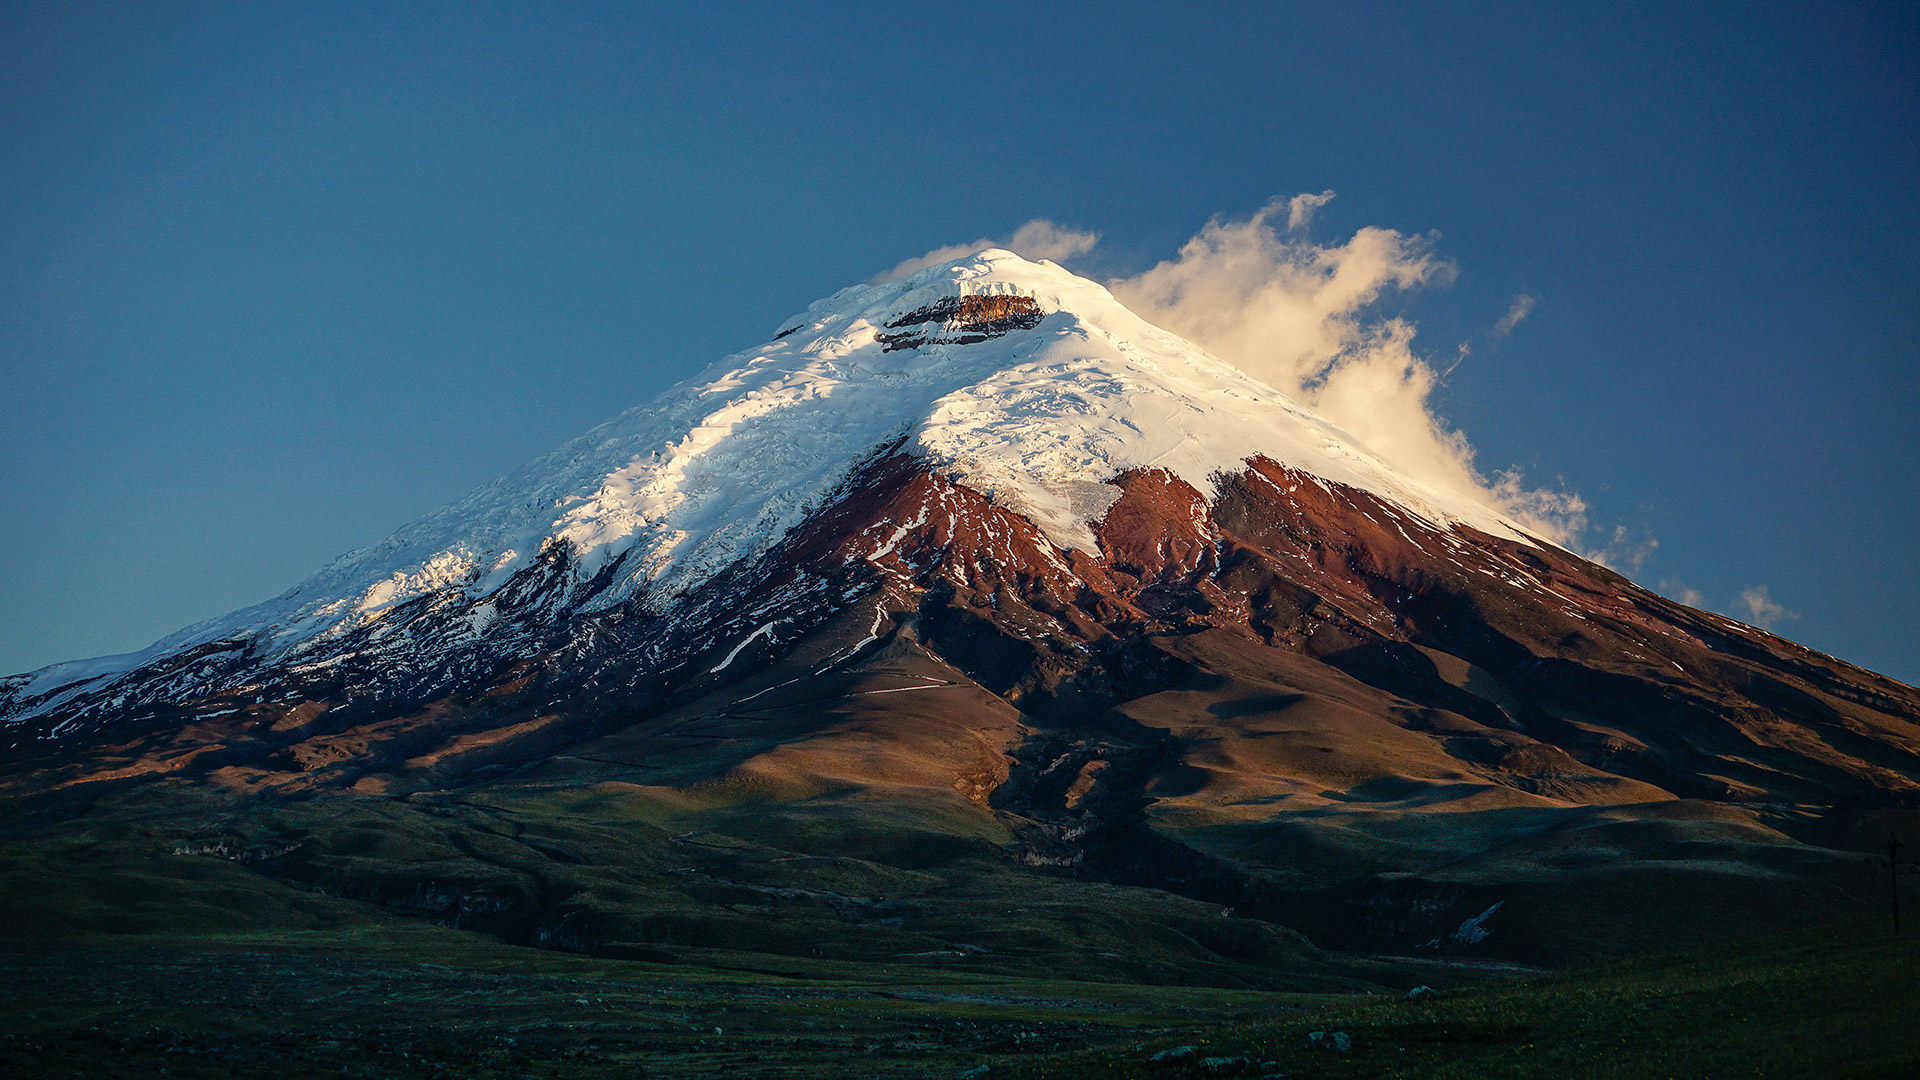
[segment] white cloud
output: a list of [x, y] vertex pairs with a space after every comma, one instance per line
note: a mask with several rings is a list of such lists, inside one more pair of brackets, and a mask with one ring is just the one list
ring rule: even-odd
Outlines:
[[1506, 337], [1524, 319], [1528, 316], [1537, 304], [1536, 298], [1522, 292], [1515, 297], [1507, 313], [1495, 325], [1490, 336], [1496, 339]]
[[869, 285], [902, 279], [924, 268], [966, 256], [987, 248], [1005, 248], [1030, 260], [1059, 262], [1094, 249], [1099, 239], [1098, 233], [1062, 227], [1049, 220], [1036, 219], [1023, 224], [1007, 239], [981, 238], [969, 244], [950, 245], [934, 249], [919, 257], [906, 260], [870, 280]]
[[1684, 605], [1695, 608], [1703, 608], [1708, 600], [1703, 593], [1677, 580], [1662, 580], [1658, 586], [1658, 591], [1670, 598]]
[[[1414, 327], [1403, 319], [1374, 316], [1369, 309], [1386, 291], [1448, 284], [1456, 273], [1451, 263], [1434, 255], [1431, 239], [1380, 228], [1362, 228], [1344, 243], [1321, 246], [1293, 233], [1332, 193], [1275, 200], [1246, 220], [1213, 219], [1170, 259], [1136, 277], [1108, 283], [1116, 296], [1138, 314], [1201, 345], [1311, 406], [1407, 474], [1436, 486], [1479, 496], [1556, 541], [1569, 542], [1584, 528], [1586, 506], [1576, 493], [1528, 489], [1516, 472], [1489, 478], [1476, 471], [1469, 441], [1435, 414], [1429, 400], [1439, 377], [1413, 350]], [[1283, 237], [1271, 223], [1284, 211], [1290, 229]]]
[[1288, 201], [1288, 231], [1296, 231], [1307, 226], [1318, 209], [1335, 197], [1335, 192], [1328, 190], [1317, 195], [1304, 193], [1293, 197]]
[[1616, 525], [1608, 542], [1600, 550], [1587, 552], [1587, 557], [1616, 571], [1637, 573], [1658, 547], [1658, 541], [1650, 535], [1636, 534], [1623, 525]]
[[1776, 622], [1799, 619], [1800, 614], [1789, 610], [1769, 597], [1769, 586], [1763, 584], [1744, 589], [1741, 593], [1738, 604], [1744, 611], [1735, 610], [1752, 625], [1764, 629], [1770, 629]]

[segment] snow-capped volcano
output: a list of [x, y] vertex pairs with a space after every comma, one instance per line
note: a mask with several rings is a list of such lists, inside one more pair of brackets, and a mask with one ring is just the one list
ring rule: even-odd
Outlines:
[[[679, 939], [685, 907], [647, 907], [670, 876], [747, 921], [735, 902], [771, 893], [818, 899], [858, 874], [754, 886], [726, 867], [618, 858], [576, 878], [586, 860], [542, 842], [526, 889], [496, 877], [501, 805], [522, 797], [622, 836], [653, 830], [661, 847], [750, 818], [753, 848], [782, 813], [797, 847], [767, 865], [810, 867], [854, 834], [858, 851], [945, 850], [971, 868], [997, 851], [1021, 870], [1154, 887], [1236, 911], [1293, 912], [1357, 947], [1476, 948], [1492, 933], [1509, 958], [1528, 959], [1527, 930], [1586, 897], [1595, 860], [1620, 864], [1635, 900], [1793, 873], [1812, 884], [1832, 873], [1782, 837], [1875, 828], [1920, 804], [1920, 692], [1727, 619], [1676, 604], [1545, 540], [1477, 493], [1418, 484], [1296, 401], [1127, 311], [1106, 290], [1056, 267], [990, 249], [892, 283], [841, 291], [779, 327], [775, 336], [263, 604], [182, 632], [141, 653], [62, 665], [0, 681], [0, 794], [55, 816], [97, 803], [141, 814], [178, 791], [197, 830], [213, 805], [234, 822], [287, 798], [344, 798], [338, 835], [280, 835], [252, 865], [308, 888], [406, 906], [531, 943], [591, 949]], [[386, 810], [364, 815], [362, 799], [430, 817], [434, 845], [379, 846]], [[651, 807], [607, 812], [611, 791]], [[462, 851], [484, 870], [449, 879]], [[439, 816], [485, 812], [484, 828]]]
[[[243, 643], [253, 662], [322, 656], [327, 641], [376, 624], [397, 607], [436, 595], [482, 604], [547, 554], [564, 552], [566, 573], [545, 587], [553, 610], [605, 611], [636, 598], [660, 613], [728, 568], [763, 555], [828, 501], [877, 451], [897, 446], [953, 481], [1034, 522], [1057, 549], [1099, 554], [1091, 529], [1120, 495], [1108, 481], [1130, 469], [1163, 469], [1211, 498], [1218, 476], [1237, 473], [1255, 456], [1377, 495], [1436, 525], [1463, 523], [1488, 533], [1531, 541], [1521, 526], [1473, 492], [1442, 491], [1412, 480], [1292, 399], [1125, 309], [1105, 288], [1055, 265], [991, 248], [887, 284], [844, 289], [783, 324], [770, 342], [719, 361], [694, 378], [368, 548], [347, 554], [279, 598], [181, 631], [141, 652], [53, 666], [15, 683], [14, 702], [51, 708], [50, 692], [83, 680], [96, 690], [104, 679], [213, 642]], [[467, 616], [473, 634], [487, 634], [492, 611], [477, 605]]]
[[357, 790], [395, 796], [514, 778], [565, 785], [606, 770], [643, 784], [735, 783], [755, 792], [881, 791], [910, 784], [1010, 817], [1023, 862], [1255, 897], [1153, 838], [1146, 822], [1240, 823], [1403, 795], [1417, 806], [1562, 808], [1681, 799], [1898, 808], [1920, 796], [1920, 692], [1720, 617], [1682, 607], [1546, 541], [1475, 493], [1418, 484], [1293, 400], [1129, 312], [1098, 284], [990, 249], [895, 282], [839, 292], [779, 327], [775, 336], [376, 545], [344, 557], [280, 598], [175, 635], [140, 654], [62, 665], [0, 682], [1, 770], [39, 791], [175, 777], [245, 794]]

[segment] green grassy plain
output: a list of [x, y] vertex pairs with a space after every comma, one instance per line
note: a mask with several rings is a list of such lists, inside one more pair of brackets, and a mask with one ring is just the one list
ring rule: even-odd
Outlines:
[[[1920, 1071], [1920, 934], [1892, 940], [1883, 925], [1844, 924], [1548, 975], [1502, 977], [1409, 1000], [1397, 994], [1324, 994], [1030, 978], [710, 951], [671, 964], [612, 960], [510, 946], [479, 935], [397, 918], [340, 930], [120, 938], [10, 947], [0, 954], [0, 1076], [360, 1077], [954, 1077], [984, 1065], [992, 1078], [1266, 1076], [1350, 1078], [1910, 1077]], [[1311, 1045], [1313, 1031], [1347, 1034], [1345, 1053]], [[1155, 1063], [1153, 1055], [1181, 1046], [1194, 1051]]]

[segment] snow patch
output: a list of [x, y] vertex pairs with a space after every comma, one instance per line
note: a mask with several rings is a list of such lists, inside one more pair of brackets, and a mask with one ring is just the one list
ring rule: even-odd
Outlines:
[[769, 633], [781, 620], [775, 620], [760, 627], [736, 645], [717, 666], [709, 670], [708, 674], [717, 673], [729, 667], [742, 651], [755, 640]]
[[1497, 901], [1476, 916], [1463, 921], [1451, 936], [1455, 942], [1468, 945], [1477, 944], [1491, 935], [1484, 925], [1488, 918], [1504, 905], [1504, 901]]

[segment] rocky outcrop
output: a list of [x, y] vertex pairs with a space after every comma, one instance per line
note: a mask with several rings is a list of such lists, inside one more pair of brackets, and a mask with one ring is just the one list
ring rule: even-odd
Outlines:
[[885, 351], [918, 348], [928, 344], [973, 344], [1036, 326], [1045, 316], [1034, 297], [1016, 294], [977, 294], [945, 297], [886, 322], [886, 328], [900, 333], [881, 333], [878, 337]]

